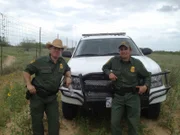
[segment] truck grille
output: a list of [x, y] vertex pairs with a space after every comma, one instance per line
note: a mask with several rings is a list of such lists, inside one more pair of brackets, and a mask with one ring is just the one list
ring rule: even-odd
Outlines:
[[84, 79], [83, 78], [84, 82], [84, 87], [85, 91], [89, 91], [100, 92], [106, 92], [110, 91], [108, 92], [112, 91], [112, 83], [108, 78], [106, 75], [102, 74], [89, 74], [83, 77]]

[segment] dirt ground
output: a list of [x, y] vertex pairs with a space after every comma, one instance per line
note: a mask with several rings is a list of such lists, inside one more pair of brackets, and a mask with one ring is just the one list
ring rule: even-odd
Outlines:
[[[67, 120], [63, 118], [61, 121], [60, 134], [61, 135], [74, 135], [78, 133], [79, 128], [75, 123], [74, 121]], [[156, 121], [150, 120], [143, 118], [140, 120], [143, 121], [143, 122], [150, 131], [153, 131], [153, 135], [170, 135], [170, 132], [166, 129], [164, 129], [158, 125]], [[2, 134], [2, 135], [10, 135], [12, 134], [8, 132], [8, 130], [4, 133], [6, 134]], [[7, 127], [11, 127], [11, 124], [13, 123], [8, 123]], [[49, 135], [47, 133], [47, 129], [45, 132], [45, 135]], [[149, 133], [147, 134], [149, 135]], [[1, 134], [1, 132], [0, 134], [1, 135]]]
[[67, 119], [62, 119], [61, 127], [60, 130], [60, 134], [63, 135], [73, 135], [78, 132], [78, 128], [74, 122], [73, 121], [65, 120]]
[[14, 63], [16, 60], [17, 59], [13, 56], [8, 55], [4, 61], [3, 64], [3, 68], [7, 67]]
[[[153, 132], [153, 135], [170, 135], [170, 131], [161, 127], [157, 124], [157, 121], [149, 120], [150, 119], [141, 118], [141, 122], [142, 122], [146, 125], [147, 129], [148, 130]], [[63, 135], [74, 135], [78, 132], [78, 128], [73, 121], [65, 120], [67, 119], [62, 119], [62, 122], [60, 130], [60, 134]]]
[[170, 131], [161, 127], [158, 125], [156, 120], [152, 120], [143, 118], [141, 118], [141, 120], [146, 126], [148, 130], [152, 131], [154, 135], [170, 135]]

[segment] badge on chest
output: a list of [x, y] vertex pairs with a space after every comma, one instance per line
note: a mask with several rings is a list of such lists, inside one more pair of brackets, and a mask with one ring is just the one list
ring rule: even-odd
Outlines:
[[135, 67], [133, 66], [131, 66], [130, 71], [131, 72], [133, 72], [131, 73], [135, 72]]
[[59, 66], [60, 69], [63, 69], [63, 65], [62, 62]]

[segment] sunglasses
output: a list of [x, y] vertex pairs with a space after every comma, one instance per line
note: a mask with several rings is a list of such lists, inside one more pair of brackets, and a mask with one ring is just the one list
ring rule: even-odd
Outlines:
[[59, 50], [57, 51], [63, 50], [63, 49], [55, 47], [51, 47], [55, 50]]

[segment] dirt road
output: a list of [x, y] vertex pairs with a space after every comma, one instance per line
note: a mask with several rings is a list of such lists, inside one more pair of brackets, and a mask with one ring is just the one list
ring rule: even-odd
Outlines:
[[16, 60], [17, 59], [13, 56], [8, 55], [4, 61], [3, 64], [3, 68], [7, 67], [14, 63]]

